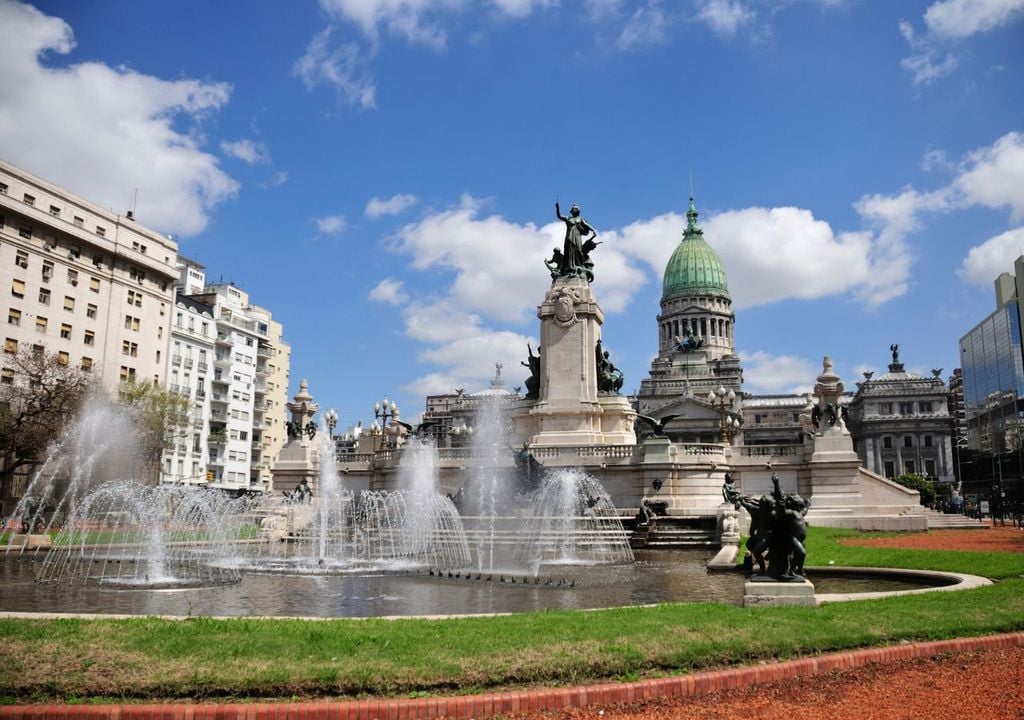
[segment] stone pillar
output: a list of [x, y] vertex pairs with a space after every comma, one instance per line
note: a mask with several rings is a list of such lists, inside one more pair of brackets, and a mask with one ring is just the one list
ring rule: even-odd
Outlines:
[[555, 280], [538, 310], [541, 327], [539, 400], [523, 401], [513, 414], [518, 440], [534, 446], [586, 446], [623, 444], [636, 445], [633, 427], [636, 413], [621, 395], [598, 393], [596, 346], [601, 337], [603, 314], [587, 281], [583, 278], [563, 277]]
[[294, 427], [300, 430], [297, 435], [290, 434], [272, 469], [272, 489], [278, 492], [293, 491], [304, 479], [314, 494], [318, 495], [319, 455], [321, 439], [318, 434], [311, 439], [307, 433], [302, 431], [312, 423], [312, 419], [319, 408], [308, 391], [308, 382], [302, 378], [299, 390], [291, 402], [286, 404]]

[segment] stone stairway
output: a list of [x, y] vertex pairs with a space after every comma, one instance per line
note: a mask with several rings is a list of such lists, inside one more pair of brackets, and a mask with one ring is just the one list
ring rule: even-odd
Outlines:
[[630, 535], [630, 544], [633, 549], [686, 549], [716, 547], [720, 545], [716, 527], [716, 518], [710, 517], [657, 516], [651, 527], [637, 526], [633, 520], [623, 522]]
[[947, 514], [932, 510], [926, 510], [926, 514], [929, 530], [950, 529], [986, 529], [990, 527], [988, 523], [978, 519], [972, 518], [959, 514]]

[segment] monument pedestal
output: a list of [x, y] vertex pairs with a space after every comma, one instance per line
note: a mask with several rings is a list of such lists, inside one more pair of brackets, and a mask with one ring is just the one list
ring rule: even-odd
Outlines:
[[538, 310], [541, 327], [539, 398], [535, 401], [525, 401], [512, 413], [516, 439], [533, 447], [563, 447], [609, 445], [635, 445], [636, 439], [633, 427], [636, 415], [626, 398], [616, 394], [598, 392], [598, 345], [603, 316], [587, 280], [576, 277], [560, 277], [555, 280]]
[[745, 592], [743, 602], [743, 607], [770, 607], [791, 606], [816, 607], [817, 603], [814, 594], [814, 586], [810, 581], [803, 579], [788, 581], [779, 581], [763, 576], [753, 576], [745, 584]]

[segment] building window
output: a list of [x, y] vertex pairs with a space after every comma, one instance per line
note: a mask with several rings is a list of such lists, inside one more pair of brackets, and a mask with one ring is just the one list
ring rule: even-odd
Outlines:
[[24, 298], [26, 287], [24, 281], [19, 279], [14, 279], [12, 282], [12, 296], [20, 299]]
[[916, 463], [912, 460], [905, 460], [904, 462], [905, 468], [905, 472], [909, 474], [916, 474]]
[[94, 331], [89, 330], [85, 330], [84, 333], [83, 341], [85, 345], [93, 345], [95, 336]]
[[91, 370], [93, 362], [91, 358], [82, 356], [80, 366], [82, 370], [87, 371]]
[[903, 444], [906, 448], [913, 447], [913, 437], [908, 435], [903, 437]]
[[134, 281], [136, 281], [141, 284], [145, 278], [145, 272], [133, 267], [129, 269], [130, 278]]
[[52, 279], [54, 270], [54, 263], [48, 260], [44, 260], [42, 266], [41, 275], [43, 282], [48, 282]]
[[16, 266], [26, 269], [28, 268], [28, 255], [27, 251], [19, 250], [16, 253], [15, 262]]
[[122, 346], [122, 354], [127, 356], [136, 357], [138, 352], [138, 344], [134, 342], [123, 341]]
[[21, 317], [21, 311], [17, 309], [11, 308], [8, 314], [8, 323], [15, 326], [19, 326]]
[[884, 464], [884, 473], [886, 478], [892, 479], [895, 475], [895, 463], [892, 461], [886, 461]]
[[139, 331], [140, 325], [140, 319], [126, 314], [125, 319], [125, 329], [129, 329], [135, 331]]
[[101, 237], [105, 237], [105, 235], [106, 231], [104, 227], [100, 226], [96, 226], [96, 235], [100, 236]]
[[936, 477], [936, 465], [934, 460], [925, 460], [925, 472], [928, 477]]
[[120, 366], [120, 378], [122, 382], [134, 382], [136, 375], [136, 369], [126, 366]]
[[928, 435], [924, 436], [924, 446], [927, 447], [932, 447], [933, 445], [933, 438], [931, 435]]
[[69, 353], [65, 351], [58, 351], [58, 360], [59, 364], [64, 365], [69, 365]]
[[46, 333], [48, 322], [47, 318], [41, 316], [37, 316], [35, 325], [37, 333], [38, 332]]
[[102, 269], [102, 262], [103, 258], [102, 255], [94, 254], [92, 257], [92, 264], [96, 267]]
[[0, 372], [0, 384], [12, 385], [14, 381], [14, 370], [10, 368], [3, 368]]
[[899, 405], [900, 415], [910, 415], [914, 414], [914, 404], [911, 402], [900, 402]]
[[78, 282], [78, 272], [70, 268], [67, 272], [67, 282], [73, 286], [77, 286]]
[[933, 412], [933, 402], [919, 402], [919, 411], [922, 413], [929, 413], [929, 414]]
[[65, 296], [64, 301], [64, 308], [66, 311], [73, 312], [75, 307], [75, 299], [70, 296]]
[[30, 206], [34, 206], [35, 200], [34, 196], [27, 194], [23, 194], [23, 202]]
[[84, 218], [78, 216], [74, 216], [73, 219], [73, 224], [78, 227], [83, 227], [84, 223]]
[[60, 336], [63, 339], [70, 339], [72, 332], [72, 328], [71, 324], [61, 323]]
[[4, 183], [0, 183], [0, 194], [5, 195], [9, 194], [8, 193], [8, 185]]
[[50, 290], [44, 288], [40, 288], [38, 299], [41, 304], [50, 305], [50, 300], [51, 294]]
[[19, 224], [19, 236], [24, 239], [31, 239], [33, 232], [31, 226], [24, 224]]
[[8, 354], [16, 354], [18, 347], [18, 340], [11, 338], [6, 338], [4, 346], [4, 352]]
[[132, 290], [128, 290], [127, 295], [127, 300], [129, 305], [133, 305], [136, 307], [141, 307], [142, 301], [142, 293]]
[[61, 211], [59, 207], [50, 204], [49, 211], [50, 215], [54, 217], [60, 217]]
[[879, 403], [878, 408], [878, 413], [881, 415], [891, 415], [893, 407], [891, 403]]
[[94, 277], [90, 277], [90, 290], [95, 293], [100, 293], [100, 280]]
[[95, 319], [97, 315], [97, 306], [93, 304], [87, 304], [86, 317], [90, 319]]
[[893, 447], [893, 442], [891, 441], [894, 439], [890, 436], [884, 436], [883, 439], [883, 448], [889, 449]]

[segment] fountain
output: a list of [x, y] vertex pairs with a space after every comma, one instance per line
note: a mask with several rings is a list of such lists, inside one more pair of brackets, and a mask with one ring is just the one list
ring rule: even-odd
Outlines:
[[62, 528], [57, 533], [37, 575], [39, 582], [65, 584], [96, 582], [103, 585], [152, 589], [237, 582], [241, 575], [230, 563], [232, 543], [244, 537], [245, 499], [232, 499], [214, 490], [167, 485], [151, 487], [129, 480], [106, 482], [89, 492], [72, 510]]

